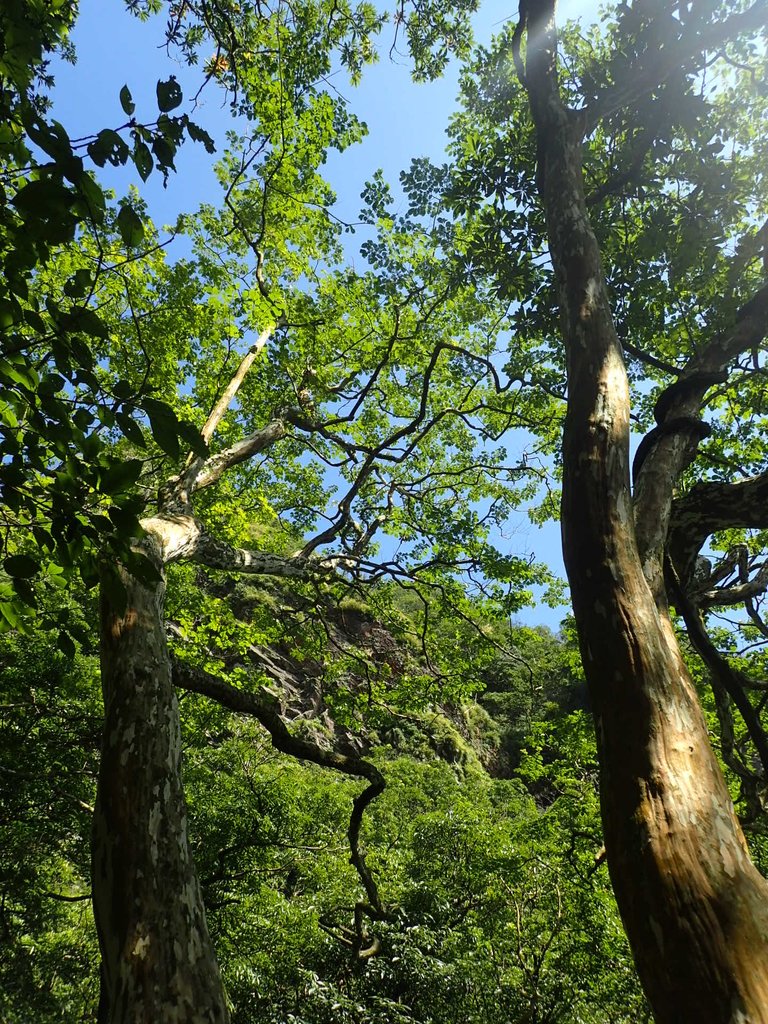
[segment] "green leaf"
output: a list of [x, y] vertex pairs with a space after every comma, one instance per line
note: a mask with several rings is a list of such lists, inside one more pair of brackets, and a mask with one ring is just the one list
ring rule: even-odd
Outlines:
[[44, 376], [40, 383], [38, 391], [42, 395], [52, 395], [62, 391], [66, 384], [66, 380], [61, 375], [54, 373], [49, 373]]
[[116, 412], [115, 417], [116, 421], [122, 432], [125, 437], [134, 444], [145, 449], [146, 445], [143, 433], [140, 426], [133, 420], [131, 416], [124, 412]]
[[12, 384], [16, 384], [29, 391], [35, 391], [39, 384], [39, 377], [34, 368], [27, 363], [23, 356], [16, 355], [5, 359], [0, 359], [0, 379]]
[[128, 381], [121, 379], [119, 379], [112, 384], [112, 393], [116, 398], [123, 399], [130, 399], [134, 394], [134, 386]]
[[166, 112], [174, 109], [180, 105], [182, 101], [182, 91], [175, 77], [171, 76], [168, 81], [159, 80], [157, 83], [157, 99], [159, 111]]
[[99, 486], [103, 493], [112, 494], [123, 492], [133, 486], [140, 476], [143, 466], [142, 460], [135, 459], [115, 460], [99, 471]]
[[68, 279], [64, 287], [64, 293], [71, 298], [80, 298], [89, 293], [92, 286], [92, 276], [90, 271], [84, 268], [77, 270], [73, 276]]
[[174, 410], [166, 403], [153, 398], [145, 398], [142, 403], [142, 407], [148, 416], [153, 437], [160, 448], [174, 459], [178, 459], [180, 455], [179, 440], [179, 424]]
[[107, 511], [110, 519], [120, 536], [126, 538], [138, 535], [141, 532], [138, 520], [136, 515], [124, 509], [117, 505], [109, 506]]
[[[109, 330], [106, 324], [96, 312], [86, 307], [77, 307], [60, 317], [60, 326], [67, 331], [83, 333], [93, 337], [105, 339], [109, 336]], [[74, 348], [74, 340], [72, 340], [74, 354], [83, 367], [89, 367], [93, 366], [93, 360], [86, 353]]]
[[84, 408], [80, 408], [75, 411], [72, 417], [73, 422], [78, 429], [85, 432], [91, 425], [93, 423], [94, 417], [90, 410]]
[[119, 95], [120, 102], [123, 110], [129, 116], [133, 114], [135, 110], [135, 105], [131, 93], [126, 83], [121, 89]]
[[[39, 526], [32, 526], [32, 533], [35, 540], [39, 547], [49, 552], [53, 551], [55, 545], [49, 531]], [[48, 568], [49, 573], [54, 570], [50, 567]], [[55, 570], [60, 571], [60, 567], [57, 566]]]
[[106, 207], [106, 203], [103, 191], [95, 180], [88, 174], [83, 174], [77, 183], [80, 194], [80, 199], [78, 203], [78, 208], [84, 217], [99, 224], [103, 224]]
[[18, 554], [7, 557], [3, 562], [3, 566], [8, 575], [17, 578], [28, 579], [36, 575], [40, 568], [40, 563], [34, 558], [25, 554]]
[[143, 181], [146, 181], [154, 168], [154, 161], [151, 153], [147, 145], [142, 140], [137, 139], [134, 146], [133, 155], [133, 161]]
[[35, 592], [28, 579], [21, 577], [13, 577], [13, 587], [16, 594], [24, 604], [31, 608], [37, 608], [37, 600]]
[[187, 121], [187, 130], [190, 137], [193, 141], [202, 142], [206, 150], [210, 154], [215, 153], [215, 145], [210, 135], [203, 129], [191, 121]]
[[110, 129], [105, 129], [100, 132], [95, 140], [88, 145], [88, 152], [92, 159], [100, 168], [107, 162], [114, 166], [120, 166], [125, 164], [130, 152], [127, 144], [118, 133]]
[[[21, 626], [22, 620], [17, 607], [14, 602], [8, 601], [0, 601], [0, 618], [4, 620], [8, 628], [17, 629]], [[0, 632], [6, 631], [0, 621]]]
[[64, 177], [74, 184], [78, 184], [84, 176], [84, 166], [82, 158], [73, 154], [71, 157], [59, 161], [59, 166]]
[[25, 216], [32, 214], [44, 218], [51, 218], [59, 216], [69, 210], [75, 200], [73, 194], [65, 187], [59, 183], [49, 178], [43, 178], [26, 183], [16, 194], [10, 202]]
[[26, 122], [25, 126], [27, 134], [31, 141], [57, 162], [64, 161], [71, 157], [72, 153], [70, 141], [64, 128], [59, 122], [53, 121], [49, 124], [39, 119]]
[[203, 458], [207, 457], [209, 453], [209, 449], [207, 444], [201, 436], [198, 428], [192, 422], [185, 420], [178, 420], [178, 432], [180, 437], [187, 443], [194, 454]]
[[116, 225], [125, 244], [129, 247], [137, 247], [143, 239], [144, 235], [144, 226], [141, 219], [130, 204], [126, 204], [121, 207], [116, 220]]
[[0, 300], [0, 330], [5, 331], [12, 327], [16, 322], [17, 318], [13, 307], [10, 303]]
[[15, 429], [20, 425], [16, 413], [11, 405], [4, 401], [0, 401], [0, 424]]
[[174, 161], [176, 151], [176, 147], [166, 139], [162, 137], [157, 137], [152, 144], [152, 149], [162, 169], [170, 168], [175, 170]]
[[68, 658], [73, 659], [76, 653], [76, 646], [70, 635], [62, 629], [57, 636], [56, 644], [57, 648]]

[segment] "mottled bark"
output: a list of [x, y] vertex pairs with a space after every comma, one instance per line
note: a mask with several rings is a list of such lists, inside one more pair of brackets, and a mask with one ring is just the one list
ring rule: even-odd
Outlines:
[[[99, 1024], [227, 1024], [229, 1013], [213, 947], [207, 929], [203, 902], [187, 834], [187, 819], [180, 767], [180, 723], [164, 620], [165, 580], [144, 584], [124, 570], [118, 570], [127, 595], [125, 606], [113, 603], [114, 586], [102, 586], [101, 662], [105, 715], [103, 745], [92, 840], [92, 867], [94, 910], [102, 957]], [[157, 514], [141, 520], [144, 534], [138, 546], [162, 576], [169, 563], [186, 560], [237, 573], [264, 574], [296, 579], [321, 579], [334, 569], [334, 562], [282, 557], [265, 552], [234, 548], [208, 534], [192, 508], [194, 492], [216, 483], [224, 473], [280, 440], [285, 435], [285, 420], [280, 416], [225, 450], [199, 458], [190, 453], [181, 474], [171, 477], [160, 490]], [[273, 329], [268, 327], [246, 355], [212, 411], [200, 435], [208, 443]]]
[[629, 390], [620, 344], [615, 333], [598, 248], [585, 207], [581, 165], [583, 120], [562, 105], [557, 82], [553, 1], [540, 0], [520, 7], [528, 22], [526, 81], [539, 141], [539, 182], [547, 219], [550, 249], [557, 276], [564, 342], [567, 350], [569, 403], [565, 429], [562, 521], [564, 551], [584, 665], [593, 700], [601, 770], [601, 803], [610, 874], [638, 970], [658, 1024], [768, 1022], [768, 885], [752, 865], [723, 777], [710, 746], [703, 716], [663, 604], [649, 586], [637, 541], [629, 475]]
[[[229, 1018], [215, 954], [207, 931], [204, 908], [187, 835], [186, 812], [180, 769], [180, 724], [164, 621], [165, 580], [146, 585], [122, 570], [120, 575], [128, 597], [125, 608], [115, 606], [110, 596], [114, 588], [102, 587], [101, 662], [105, 719], [92, 848], [94, 910], [102, 955], [102, 993], [99, 1024], [224, 1024]], [[186, 559], [234, 571], [297, 578], [314, 578], [328, 574], [327, 564], [232, 548], [209, 536], [179, 493], [183, 483], [177, 478], [166, 487], [166, 506], [158, 515], [143, 520], [142, 551], [161, 572], [171, 562]]]
[[207, 927], [203, 902], [187, 835], [187, 816], [180, 772], [180, 724], [163, 621], [164, 582], [145, 585], [123, 573], [128, 602], [124, 610], [114, 608], [105, 591], [102, 597], [102, 681], [105, 709], [103, 745], [94, 825], [92, 866], [94, 909], [102, 956], [102, 1004], [99, 1021], [111, 1024], [223, 1024], [229, 1019], [224, 992]]

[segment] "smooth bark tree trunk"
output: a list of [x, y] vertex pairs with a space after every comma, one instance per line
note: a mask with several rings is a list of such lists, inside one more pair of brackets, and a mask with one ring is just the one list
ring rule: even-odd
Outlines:
[[105, 710], [103, 745], [93, 833], [92, 864], [94, 910], [102, 956], [102, 994], [99, 1024], [224, 1024], [229, 1020], [226, 1000], [207, 926], [201, 893], [187, 835], [187, 814], [180, 773], [180, 723], [163, 623], [164, 582], [147, 586], [123, 573], [128, 599], [126, 610], [115, 610], [103, 588], [101, 634], [102, 681]]
[[603, 357], [572, 371], [572, 394], [566, 430], [563, 511], [564, 551], [585, 669], [594, 706], [601, 771], [601, 804], [609, 871], [640, 976], [658, 1024], [740, 1024], [768, 1022], [768, 886], [753, 866], [721, 772], [712, 751], [698, 699], [680, 654], [669, 619], [658, 611], [645, 578], [635, 542], [626, 457], [626, 383], [616, 356], [604, 350]]
[[658, 1024], [768, 1024], [768, 884], [753, 866], [723, 777], [712, 750], [698, 699], [679, 651], [663, 599], [651, 592], [637, 545], [629, 473], [629, 390], [620, 343], [615, 332], [597, 244], [585, 207], [581, 166], [582, 125], [579, 115], [563, 107], [557, 83], [553, 0], [536, 0], [527, 5], [528, 33], [527, 85], [539, 141], [539, 179], [557, 281], [568, 366], [568, 409], [565, 428], [562, 521], [564, 553], [585, 670], [592, 696], [601, 769], [601, 803], [608, 863], [616, 896], [641, 979]]

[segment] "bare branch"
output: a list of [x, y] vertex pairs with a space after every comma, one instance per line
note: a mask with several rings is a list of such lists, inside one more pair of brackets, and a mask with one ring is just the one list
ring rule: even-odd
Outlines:
[[[392, 433], [374, 448], [368, 450], [365, 460], [346, 493], [339, 503], [337, 518], [326, 528], [309, 541], [302, 550], [302, 555], [306, 557], [319, 547], [328, 543], [338, 536], [350, 521], [351, 504], [363, 484], [376, 467], [377, 460], [381, 458], [387, 449], [392, 449], [398, 442], [415, 433], [425, 420], [427, 414], [432, 376], [440, 356], [444, 352], [455, 353], [481, 365], [492, 378], [497, 392], [503, 392], [511, 386], [512, 380], [503, 386], [491, 361], [460, 346], [446, 342], [441, 342], [435, 346], [423, 376], [418, 410], [409, 422]], [[399, 457], [390, 460], [398, 462], [403, 461], [430, 430], [447, 415], [465, 415], [461, 409], [444, 409], [429, 420], [413, 441]], [[472, 412], [485, 406], [476, 406]]]
[[659, 395], [654, 411], [658, 427], [653, 433], [653, 442], [645, 457], [635, 485], [635, 512], [638, 546], [646, 567], [651, 563], [660, 566], [669, 531], [673, 492], [681, 474], [695, 456], [698, 445], [708, 432], [703, 426], [698, 432], [687, 428], [682, 431], [675, 429], [676, 425], [694, 426], [700, 415], [705, 394], [710, 387], [728, 379], [727, 367], [742, 352], [752, 350], [762, 342], [768, 330], [768, 285], [764, 285], [738, 312], [730, 333], [716, 336], [689, 360], [680, 373], [680, 377]]
[[272, 325], [262, 332], [243, 358], [235, 373], [215, 405], [201, 431], [201, 436], [205, 441], [209, 442], [215, 430], [232, 402], [252, 364], [265, 347], [269, 339], [274, 332], [276, 326]]
[[714, 683], [724, 689], [738, 710], [760, 758], [764, 777], [768, 777], [768, 739], [760, 721], [760, 716], [744, 691], [752, 686], [749, 678], [731, 665], [715, 646], [707, 632], [699, 612], [686, 595], [671, 561], [667, 559], [666, 567], [677, 610], [681, 614], [692, 644], [711, 674]]
[[[273, 324], [263, 331], [257, 340], [242, 359], [237, 369], [211, 411], [200, 433], [203, 440], [209, 443], [216, 429], [229, 408], [253, 362], [264, 349], [275, 328]], [[212, 464], [221, 463], [223, 453], [214, 456], [196, 457], [191, 451], [187, 458], [185, 468], [180, 479], [180, 489], [186, 494], [215, 482], [229, 465], [222, 465], [217, 474], [204, 483], [199, 482], [203, 476], [203, 467], [207, 468], [209, 477]], [[250, 455], [246, 455], [235, 461], [242, 461]], [[252, 454], [261, 449], [257, 448]]]
[[[192, 479], [192, 484], [187, 493], [197, 491], [216, 483], [226, 471], [236, 465], [244, 462], [263, 451], [282, 438], [286, 432], [285, 420], [279, 417], [273, 420], [264, 427], [252, 433], [225, 450], [210, 456], [205, 460], [201, 460], [202, 464]], [[186, 472], [182, 480], [188, 479]]]
[[620, 337], [621, 344], [624, 351], [640, 362], [675, 376], [679, 375], [680, 369], [669, 363], [643, 350], [624, 337]]
[[745, 607], [748, 614], [753, 623], [764, 638], [768, 639], [768, 627], [760, 614], [754, 600], [750, 599], [745, 600]]
[[205, 533], [200, 531], [194, 544], [184, 553], [189, 560], [216, 569], [251, 575], [265, 575], [309, 581], [327, 578], [339, 560], [328, 559], [321, 561], [300, 557], [288, 558], [267, 552], [236, 548]]
[[753, 579], [741, 583], [719, 588], [708, 590], [697, 596], [697, 603], [702, 608], [707, 608], [719, 606], [740, 604], [751, 600], [763, 594], [768, 588], [768, 562], [762, 566]]
[[48, 898], [63, 902], [82, 902], [89, 901], [93, 898], [91, 892], [74, 895], [69, 895], [43, 890], [40, 895]]
[[684, 371], [686, 375], [723, 369], [743, 352], [748, 352], [760, 345], [768, 332], [768, 284], [764, 284], [738, 311], [731, 332], [723, 336], [717, 336], [690, 360]]
[[312, 560], [296, 556], [291, 558], [267, 552], [238, 548], [211, 536], [200, 521], [194, 516], [187, 506], [180, 509], [167, 510], [156, 516], [143, 519], [141, 525], [146, 534], [140, 544], [146, 548], [151, 561], [159, 566], [187, 560], [219, 570], [254, 575], [265, 575], [307, 581], [326, 579], [336, 570], [349, 562], [349, 557], [341, 557]]

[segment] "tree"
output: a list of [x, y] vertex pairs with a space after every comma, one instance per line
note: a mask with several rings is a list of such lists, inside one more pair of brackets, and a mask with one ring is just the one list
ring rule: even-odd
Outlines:
[[[14, 299], [10, 366], [19, 366], [6, 415], [4, 487], [22, 497], [9, 503], [7, 589], [31, 607], [46, 582], [54, 588], [77, 568], [87, 583], [99, 577], [101, 596], [101, 673], [105, 718], [93, 832], [92, 889], [102, 957], [100, 1020], [227, 1020], [228, 1014], [189, 841], [181, 773], [177, 685], [259, 717], [280, 750], [367, 778], [369, 786], [354, 800], [348, 838], [370, 918], [382, 915], [377, 889], [357, 842], [363, 810], [384, 784], [377, 770], [359, 758], [327, 751], [290, 733], [262, 683], [281, 669], [258, 655], [246, 622], [225, 651], [227, 613], [206, 608], [202, 624], [181, 615], [175, 663], [168, 649], [164, 608], [168, 567], [186, 561], [215, 571], [288, 579], [297, 589], [293, 611], [319, 614], [351, 588], [391, 579], [435, 594], [435, 602], [464, 600], [458, 575], [493, 564], [512, 608], [519, 600], [512, 583], [538, 575], [526, 561], [501, 557], [487, 542], [488, 524], [504, 518], [530, 471], [525, 461], [510, 466], [501, 447], [483, 452], [484, 443], [527, 415], [514, 400], [498, 399], [499, 375], [486, 353], [499, 326], [478, 292], [454, 280], [457, 227], [435, 210], [420, 220], [392, 215], [387, 187], [376, 176], [365, 191], [369, 270], [359, 274], [338, 267], [340, 226], [326, 213], [333, 196], [317, 171], [329, 147], [344, 148], [363, 131], [340, 98], [320, 88], [335, 51], [354, 77], [371, 54], [371, 38], [384, 21], [369, 5], [342, 12], [337, 4], [268, 12], [232, 5], [187, 3], [172, 9], [166, 39], [193, 63], [208, 39], [218, 46], [207, 76], [220, 78], [255, 129], [249, 138], [233, 138], [220, 166], [225, 201], [176, 227], [190, 234], [194, 256], [172, 265], [136, 194], [110, 210], [61, 127], [24, 113], [28, 99], [16, 80], [21, 127], [54, 161], [6, 169], [16, 206], [30, 217], [11, 218], [7, 250], [13, 257], [36, 216], [43, 236]], [[180, 85], [171, 77], [156, 88], [160, 115], [155, 126], [138, 125], [128, 87], [120, 92], [130, 147], [119, 131], [101, 131], [86, 147], [97, 166], [134, 161], [143, 179], [152, 171], [152, 152], [166, 176], [184, 131], [210, 148], [214, 143], [184, 115], [168, 115], [184, 101]], [[421, 4], [411, 18], [401, 9], [420, 76], [436, 72], [450, 47], [464, 46], [466, 9], [449, 16]], [[50, 615], [71, 654], [70, 618], [62, 607]], [[376, 677], [358, 651], [351, 653], [366, 671], [369, 703], [376, 706]], [[87, 201], [77, 216], [63, 216], [80, 201], [63, 180], [71, 173]], [[77, 307], [61, 332], [60, 304], [72, 296]], [[483, 517], [466, 503], [465, 495], [487, 503]], [[144, 16], [161, 8], [152, 3], [131, 5]], [[360, 953], [365, 936], [358, 922], [355, 942]], [[56, 44], [43, 34], [40, 53]], [[422, 596], [424, 629], [431, 611]], [[17, 624], [11, 601], [6, 622]]]
[[[231, 671], [234, 663], [223, 641], [237, 637], [235, 652], [248, 655], [248, 629], [231, 636], [220, 612], [211, 620], [192, 625], [206, 670], [181, 657], [174, 668], [168, 651], [163, 606], [167, 567], [183, 560], [226, 573], [277, 577], [301, 585], [305, 610], [339, 599], [345, 587], [389, 577], [423, 585], [437, 593], [452, 588], [455, 574], [491, 556], [476, 516], [461, 506], [447, 514], [457, 492], [455, 477], [471, 480], [477, 458], [472, 433], [481, 428], [486, 401], [493, 417], [499, 413], [483, 395], [491, 371], [487, 359], [474, 353], [473, 333], [459, 346], [463, 297], [442, 298], [437, 314], [432, 289], [443, 291], [442, 282], [422, 275], [415, 309], [409, 291], [399, 295], [385, 275], [356, 281], [345, 273], [343, 306], [336, 281], [325, 282], [313, 303], [300, 295], [299, 308], [311, 317], [309, 329], [288, 310], [281, 355], [259, 375], [256, 362], [271, 332], [268, 328], [241, 361], [200, 431], [204, 443], [212, 441], [253, 366], [258, 390], [241, 402], [238, 429], [212, 454], [190, 454], [160, 488], [157, 511], [143, 518], [136, 548], [145, 560], [141, 575], [106, 563], [102, 580], [102, 677], [106, 716], [94, 832], [94, 905], [101, 942], [110, 1020], [132, 1011], [150, 986], [162, 993], [152, 1010], [187, 999], [190, 1007], [208, 1006], [210, 1014], [225, 1014], [225, 1005], [205, 927], [204, 914], [187, 839], [179, 760], [179, 723], [174, 683], [258, 715], [282, 750], [368, 777], [373, 787], [353, 814], [352, 848], [371, 907], [380, 914], [375, 887], [355, 845], [364, 804], [382, 787], [378, 776], [361, 761], [321, 753], [291, 737], [265, 697], [244, 693], [219, 679], [211, 666]], [[308, 503], [304, 461], [314, 452], [315, 437], [322, 461], [339, 451], [348, 479], [334, 519], [287, 554], [237, 546], [227, 538], [243, 536], [244, 526], [221, 507], [228, 473], [233, 496], [248, 478], [236, 475], [283, 441], [283, 471], [301, 472], [300, 508]], [[271, 411], [270, 377], [282, 391], [294, 386], [297, 363], [312, 382], [312, 398]], [[369, 551], [379, 529], [401, 540], [403, 549], [396, 559], [377, 560]], [[451, 380], [451, 363], [443, 354], [456, 353], [480, 368], [470, 382]], [[357, 288], [362, 288], [367, 316], [359, 328], [350, 313]], [[487, 463], [504, 480], [525, 470], [506, 467], [497, 452]], [[410, 509], [418, 500], [424, 517], [415, 545]], [[343, 366], [336, 353], [338, 319], [345, 319]], [[205, 492], [219, 483], [218, 501], [205, 508]], [[408, 374], [413, 391], [401, 394], [399, 374]], [[340, 411], [337, 396], [341, 391], [344, 405], [356, 408], [354, 418]], [[427, 241], [412, 224], [410, 234], [418, 249]], [[338, 554], [314, 554], [339, 540]], [[248, 656], [234, 661], [248, 679]], [[274, 469], [268, 463], [255, 485]], [[481, 481], [477, 493], [490, 493]]]
[[[188, 136], [213, 151], [212, 139], [185, 114], [172, 114], [182, 101], [175, 77], [157, 83], [157, 119], [139, 122], [128, 86], [120, 90], [119, 102], [128, 120], [119, 131], [103, 129], [73, 143], [63, 125], [50, 117], [51, 55], [74, 60], [69, 37], [77, 6], [66, 0], [49, 4], [20, 0], [6, 5], [0, 15], [0, 117], [2, 121], [2, 182], [4, 202], [0, 228], [0, 259], [4, 273], [0, 293], [0, 376], [4, 393], [0, 409], [0, 473], [5, 581], [0, 584], [0, 623], [16, 628], [37, 602], [33, 578], [40, 584], [73, 571], [94, 582], [99, 551], [110, 549], [116, 557], [131, 557], [125, 541], [136, 526], [140, 505], [124, 492], [132, 471], [115, 453], [110, 443], [117, 431], [133, 437], [140, 432], [134, 418], [161, 409], [139, 378], [131, 385], [98, 372], [109, 328], [100, 314], [99, 299], [139, 258], [145, 229], [139, 211], [127, 196], [116, 210], [108, 210], [107, 194], [85, 162], [99, 168], [133, 163], [144, 182], [157, 169], [167, 182], [178, 148]], [[22, 528], [34, 535], [35, 551], [15, 552], [5, 543], [9, 533]], [[86, 238], [90, 244], [89, 260], [76, 252]], [[61, 628], [60, 644], [70, 650], [73, 639]], [[169, 424], [188, 434], [191, 424], [176, 423], [172, 416]]]
[[[763, 274], [766, 191], [754, 160], [764, 160], [764, 139], [752, 127], [765, 113], [760, 69], [765, 56], [753, 39], [765, 28], [766, 4], [639, 3], [617, 7], [604, 35], [565, 32], [567, 63], [561, 57], [552, 1], [521, 2], [519, 22], [466, 77], [467, 110], [456, 132], [459, 163], [454, 194], [458, 207], [496, 233], [475, 251], [520, 306], [511, 318], [529, 336], [561, 335], [562, 353], [542, 348], [542, 357], [566, 370], [568, 395], [562, 445], [562, 520], [564, 552], [582, 655], [596, 721], [600, 762], [602, 812], [611, 878], [639, 972], [657, 1021], [765, 1021], [768, 1002], [766, 883], [753, 866], [675, 635], [669, 602], [681, 613], [715, 680], [741, 712], [760, 753], [765, 745], [755, 705], [706, 636], [697, 607], [737, 602], [764, 590], [764, 575], [745, 566], [740, 591], [712, 591], [728, 574], [710, 577], [706, 601], [694, 582], [695, 558], [711, 533], [766, 525], [758, 497], [765, 485], [763, 444], [743, 446], [736, 419], [746, 415], [751, 432], [762, 419], [763, 346], [768, 320], [768, 295]], [[654, 382], [654, 426], [639, 446], [630, 480], [630, 394], [626, 359], [639, 397], [638, 425], [648, 425], [648, 383]], [[530, 251], [537, 243], [549, 252], [553, 272], [540, 283], [543, 303], [530, 299]], [[712, 427], [700, 419], [708, 403], [716, 412]]]
[[[467, 581], [508, 612], [542, 572], [492, 549], [488, 534], [541, 474], [530, 454], [510, 464], [501, 439], [516, 426], [534, 432], [537, 454], [557, 451], [565, 371], [568, 396], [562, 451], [564, 544], [577, 628], [598, 731], [603, 819], [612, 880], [644, 986], [658, 1020], [765, 1020], [766, 885], [753, 866], [676, 639], [669, 598], [713, 679], [726, 759], [756, 800], [760, 782], [731, 727], [734, 706], [759, 753], [768, 749], [746, 676], [720, 656], [700, 617], [710, 606], [744, 600], [758, 630], [763, 567], [732, 543], [763, 524], [765, 446], [743, 432], [762, 423], [763, 341], [766, 329], [764, 140], [753, 129], [764, 115], [760, 49], [750, 43], [765, 21], [765, 3], [621, 5], [606, 32], [586, 39], [567, 29], [562, 64], [551, 0], [522, 2], [519, 21], [465, 75], [465, 111], [454, 120], [455, 168], [440, 169], [418, 160], [403, 178], [410, 209], [398, 217], [380, 175], [365, 192], [365, 272], [342, 268], [329, 188], [317, 172], [329, 147], [345, 148], [362, 130], [341, 100], [320, 87], [335, 52], [355, 76], [369, 57], [382, 18], [369, 7], [196, 4], [173, 5], [167, 39], [191, 61], [213, 40], [207, 77], [221, 80], [255, 131], [232, 143], [220, 166], [225, 201], [184, 222], [194, 253], [171, 267], [137, 197], [98, 217], [90, 234], [59, 214], [92, 188], [78, 165], [59, 166], [59, 129], [19, 121], [55, 162], [35, 167], [29, 181], [12, 166], [17, 209], [43, 239], [12, 302], [14, 398], [5, 425], [4, 487], [24, 492], [6, 523], [10, 547], [4, 565], [17, 595], [31, 603], [42, 551], [63, 556], [51, 578], [84, 561], [86, 578], [101, 577], [105, 729], [94, 830], [93, 889], [103, 963], [101, 1020], [228, 1019], [186, 827], [176, 686], [258, 716], [283, 749], [363, 777], [369, 784], [355, 800], [348, 834], [363, 896], [349, 940], [357, 955], [368, 950], [366, 922], [383, 915], [377, 885], [358, 844], [362, 813], [382, 781], [368, 762], [303, 742], [288, 729], [264, 681], [285, 675], [258, 638], [303, 618], [328, 631], [328, 608], [364, 586], [383, 612], [393, 604], [386, 579], [415, 591], [420, 635], [442, 603], [460, 612], [440, 640], [464, 643]], [[149, 140], [162, 169], [174, 163], [166, 143], [196, 128], [165, 116], [183, 100], [171, 78], [158, 89], [160, 142], [134, 125], [130, 154], [111, 134], [95, 136], [93, 161], [142, 163]], [[465, 47], [467, 7], [446, 13], [418, 4], [406, 22], [420, 75], [437, 70], [452, 46]], [[215, 589], [230, 573], [282, 580], [292, 595], [255, 626], [227, 612]], [[369, 708], [380, 706], [392, 664], [360, 643], [327, 669], [330, 695], [341, 718], [349, 708], [349, 660], [356, 662]], [[99, 306], [92, 352], [60, 344], [60, 291]], [[178, 615], [169, 652], [163, 601], [181, 562], [205, 574], [205, 585], [186, 579], [189, 614]], [[66, 548], [78, 527], [81, 463], [94, 541], [114, 533], [101, 558]], [[630, 488], [630, 401], [625, 356], [637, 387], [637, 426], [655, 424], [637, 450]], [[702, 579], [698, 551], [719, 530], [730, 555]], [[446, 681], [439, 661], [424, 647], [421, 680], [405, 673], [403, 691]], [[56, 425], [72, 419], [78, 463], [60, 463]], [[21, 247], [25, 228], [12, 214], [7, 251]], [[55, 328], [34, 318], [53, 295]], [[61, 372], [40, 388], [51, 350]], [[502, 373], [499, 354], [507, 330], [515, 332]], [[294, 641], [312, 658], [312, 631]], [[701, 422], [706, 400], [716, 412], [712, 428]], [[129, 4], [145, 16], [163, 5]]]
[[[388, 916], [369, 925], [382, 945], [377, 956], [360, 960], [349, 947], [350, 903], [358, 887], [347, 840], [350, 801], [361, 792], [358, 781], [274, 751], [257, 720], [187, 691], [181, 702], [184, 778], [195, 859], [233, 1019], [241, 1024], [291, 1019], [309, 1024], [338, 1020], [366, 1024], [470, 1021], [474, 1024], [644, 1020], [642, 999], [605, 871], [595, 869], [594, 854], [601, 844], [594, 743], [588, 715], [550, 712], [550, 723], [534, 721], [522, 764], [511, 779], [491, 779], [477, 760], [499, 742], [494, 723], [468, 702], [451, 719], [430, 710], [347, 735], [387, 779], [387, 787], [367, 810], [361, 831]], [[3, 844], [0, 1013], [11, 1023], [40, 1018], [63, 1024], [93, 1017], [98, 991], [98, 951], [90, 911], [88, 876], [89, 805], [95, 789], [99, 728], [98, 637], [93, 629], [82, 653], [70, 661], [44, 632], [0, 637], [0, 659], [10, 705], [0, 708], [0, 773], [14, 780], [0, 803], [0, 838]], [[331, 751], [326, 719], [310, 716], [316, 696], [311, 676], [298, 672], [284, 715]], [[269, 606], [268, 593], [257, 583], [229, 594], [234, 608], [246, 599]], [[183, 587], [169, 600], [168, 618], [193, 603]], [[56, 763], [55, 783], [35, 769], [41, 763]], [[542, 665], [533, 685], [552, 683], [551, 670]], [[83, 618], [93, 620], [92, 601], [86, 597]], [[359, 605], [344, 610], [368, 623]], [[549, 637], [546, 648], [556, 658], [558, 645]]]

